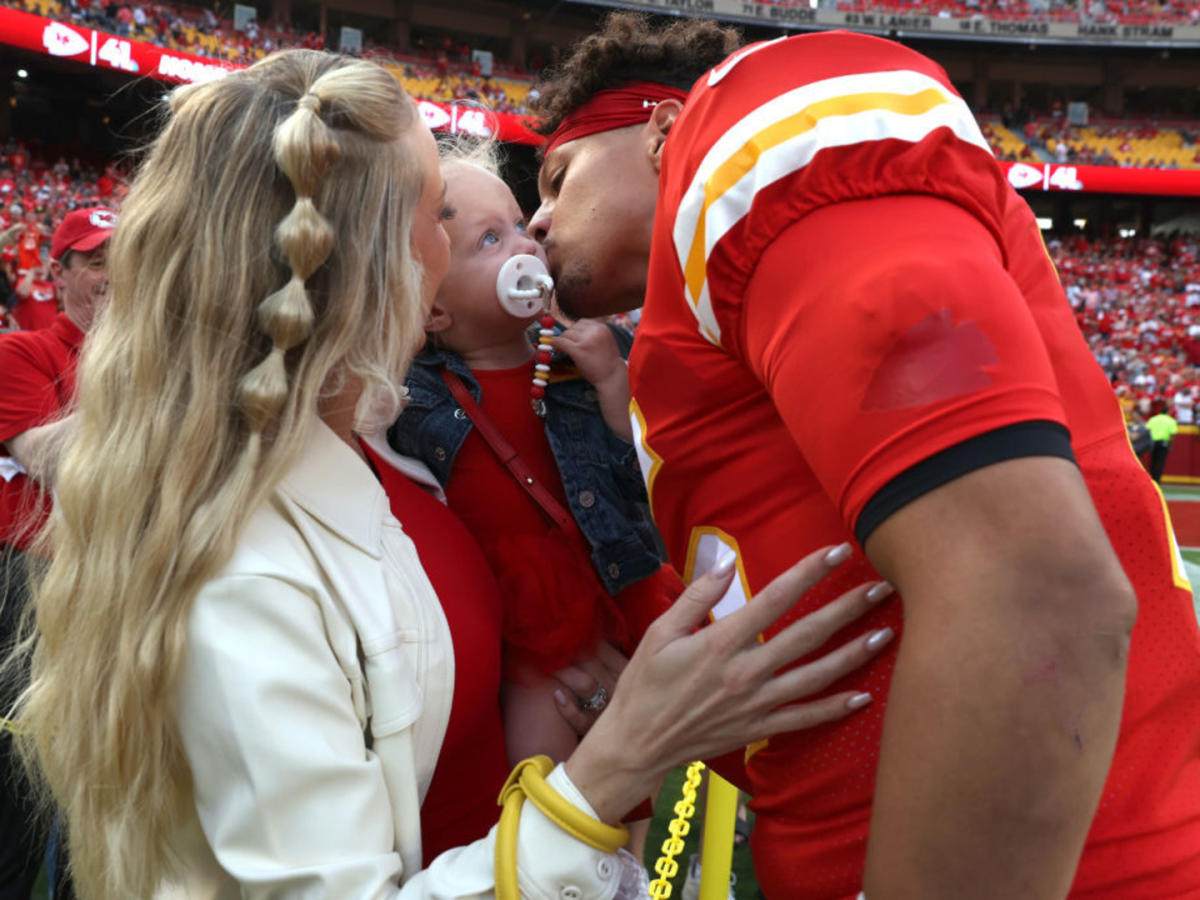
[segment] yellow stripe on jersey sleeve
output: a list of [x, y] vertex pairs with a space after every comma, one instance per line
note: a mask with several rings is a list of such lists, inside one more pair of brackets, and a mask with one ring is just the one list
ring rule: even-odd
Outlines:
[[705, 215], [715, 202], [754, 168], [763, 152], [811, 130], [823, 119], [830, 116], [847, 116], [875, 110], [886, 110], [905, 115], [920, 115], [940, 105], [950, 103], [950, 98], [939, 89], [931, 88], [913, 95], [869, 93], [833, 98], [815, 103], [762, 130], [741, 146], [735, 154], [716, 170], [704, 185], [705, 201], [685, 267], [685, 275], [691, 297], [699, 298], [705, 277], [705, 268], [708, 254], [705, 242]]
[[895, 138], [916, 143], [937, 128], [949, 127], [962, 139], [988, 151], [987, 144], [965, 103], [933, 78], [910, 70], [843, 76], [803, 86], [778, 96], [752, 111], [717, 140], [702, 161], [679, 206], [672, 235], [685, 280], [687, 298], [705, 338], [719, 346], [721, 335], [708, 292], [707, 264], [713, 247], [750, 209], [759, 190], [805, 167], [820, 149]]

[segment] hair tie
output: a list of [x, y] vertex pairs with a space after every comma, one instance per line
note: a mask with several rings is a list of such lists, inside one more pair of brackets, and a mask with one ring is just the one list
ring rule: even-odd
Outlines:
[[315, 115], [319, 116], [321, 111], [321, 101], [318, 95], [310, 91], [304, 94], [298, 101], [298, 106], [311, 111]]

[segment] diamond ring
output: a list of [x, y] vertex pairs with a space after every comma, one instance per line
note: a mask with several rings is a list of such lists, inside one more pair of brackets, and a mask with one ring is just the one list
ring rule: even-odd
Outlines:
[[605, 687], [599, 686], [594, 694], [579, 702], [579, 707], [586, 712], [590, 712], [599, 713], [606, 707], [610, 697], [609, 693]]

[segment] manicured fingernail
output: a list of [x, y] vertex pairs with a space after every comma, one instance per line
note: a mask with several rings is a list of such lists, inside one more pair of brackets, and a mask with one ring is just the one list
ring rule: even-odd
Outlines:
[[733, 570], [736, 564], [736, 554], [730, 554], [714, 564], [710, 571], [711, 576], [718, 579], [728, 576]]
[[556, 689], [554, 692], [554, 698], [556, 703], [561, 707], [566, 708], [568, 704], [566, 696], [561, 690]]
[[866, 642], [867, 649], [873, 652], [879, 650], [889, 642], [894, 636], [894, 631], [889, 627], [877, 631], [868, 638]]
[[890, 583], [883, 581], [873, 586], [866, 594], [866, 599], [872, 603], [876, 603], [891, 595], [895, 589]]
[[824, 557], [824, 562], [830, 566], [836, 566], [843, 562], [850, 557], [852, 550], [851, 544], [846, 542], [830, 550]]
[[847, 702], [847, 707], [852, 710], [860, 709], [872, 702], [873, 698], [870, 693], [859, 693], [850, 698]]

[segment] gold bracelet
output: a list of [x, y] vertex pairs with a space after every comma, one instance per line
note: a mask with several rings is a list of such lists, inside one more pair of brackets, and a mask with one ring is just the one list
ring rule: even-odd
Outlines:
[[516, 766], [503, 787], [498, 800], [502, 810], [497, 831], [495, 855], [496, 900], [516, 900], [520, 897], [517, 870], [517, 841], [521, 806], [527, 797], [548, 818], [562, 830], [586, 844], [605, 853], [614, 853], [628, 842], [629, 832], [625, 826], [610, 826], [583, 812], [566, 800], [546, 783], [545, 776], [553, 770], [554, 764], [548, 756], [540, 755], [524, 760]]

